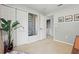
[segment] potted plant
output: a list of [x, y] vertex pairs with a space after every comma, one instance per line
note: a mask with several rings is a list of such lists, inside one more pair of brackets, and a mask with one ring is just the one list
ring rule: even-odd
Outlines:
[[6, 32], [8, 35], [8, 51], [11, 51], [13, 48], [13, 42], [12, 35], [13, 31], [17, 29], [18, 28], [20, 28], [16, 26], [20, 24], [18, 21], [11, 22], [13, 21], [11, 20], [6, 20], [3, 18], [0, 19], [1, 21], [1, 26], [2, 30]]

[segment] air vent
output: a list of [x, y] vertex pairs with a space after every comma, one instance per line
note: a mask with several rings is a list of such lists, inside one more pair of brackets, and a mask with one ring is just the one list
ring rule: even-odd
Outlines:
[[56, 6], [62, 6], [64, 4], [59, 4]]

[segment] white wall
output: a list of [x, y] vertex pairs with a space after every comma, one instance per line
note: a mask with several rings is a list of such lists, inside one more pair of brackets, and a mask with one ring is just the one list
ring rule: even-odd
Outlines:
[[56, 10], [52, 13], [48, 15], [54, 15], [54, 32], [53, 30], [54, 34], [54, 39], [56, 40], [63, 41], [67, 43], [73, 44], [74, 40], [76, 35], [79, 35], [79, 21], [75, 21], [74, 23], [74, 21], [70, 22], [66, 22], [60, 23], [56, 22], [58, 21], [58, 17], [70, 15], [75, 15], [73, 14], [79, 13], [79, 5], [68, 5], [70, 6], [60, 7], [61, 8]]
[[[15, 30], [14, 39], [15, 39], [14, 42], [16, 46], [23, 45], [24, 44], [31, 43], [36, 41], [41, 40], [46, 38], [46, 27], [45, 16], [34, 10], [27, 8], [25, 7], [27, 6], [21, 5], [9, 5], [3, 6], [5, 5], [0, 5], [0, 17], [2, 17], [9, 20], [18, 20], [20, 22], [20, 26], [21, 25], [25, 28], [23, 29], [21, 28], [17, 29], [17, 33]], [[38, 15], [38, 17], [36, 21], [36, 25], [38, 25], [36, 27], [37, 35], [32, 36], [28, 36], [28, 14], [29, 12], [34, 14]], [[2, 35], [5, 36], [5, 35], [6, 34]], [[5, 39], [7, 38], [5, 37], [4, 37]], [[17, 9], [16, 10], [16, 8], [17, 8]]]

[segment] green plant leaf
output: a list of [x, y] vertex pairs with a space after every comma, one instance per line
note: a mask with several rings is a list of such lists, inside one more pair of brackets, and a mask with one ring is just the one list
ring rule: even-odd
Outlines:
[[11, 20], [8, 20], [7, 23], [8, 23], [7, 25], [10, 29], [11, 24]]
[[9, 31], [9, 28], [8, 27], [3, 27], [2, 30], [7, 31], [5, 32]]
[[1, 25], [3, 29], [6, 25], [2, 23]]
[[9, 24], [7, 23], [8, 24], [4, 24], [2, 23], [1, 25], [3, 30], [5, 31], [9, 31]]
[[3, 18], [1, 18], [1, 21], [6, 24], [8, 22]]
[[9, 31], [9, 28], [7, 27], [2, 29], [7, 32]]
[[13, 21], [12, 28], [13, 28], [17, 26], [19, 24], [21, 24], [17, 21], [15, 21], [14, 23]]

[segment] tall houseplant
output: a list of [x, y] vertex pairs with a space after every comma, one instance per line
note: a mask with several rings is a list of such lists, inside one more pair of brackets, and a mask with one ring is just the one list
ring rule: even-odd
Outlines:
[[3, 18], [0, 19], [1, 20], [1, 24], [2, 30], [6, 32], [8, 35], [8, 50], [12, 50], [10, 49], [14, 47], [12, 47], [13, 45], [12, 34], [14, 30], [16, 30], [18, 28], [17, 25], [21, 24], [17, 21], [12, 22], [12, 20], [6, 20]]

